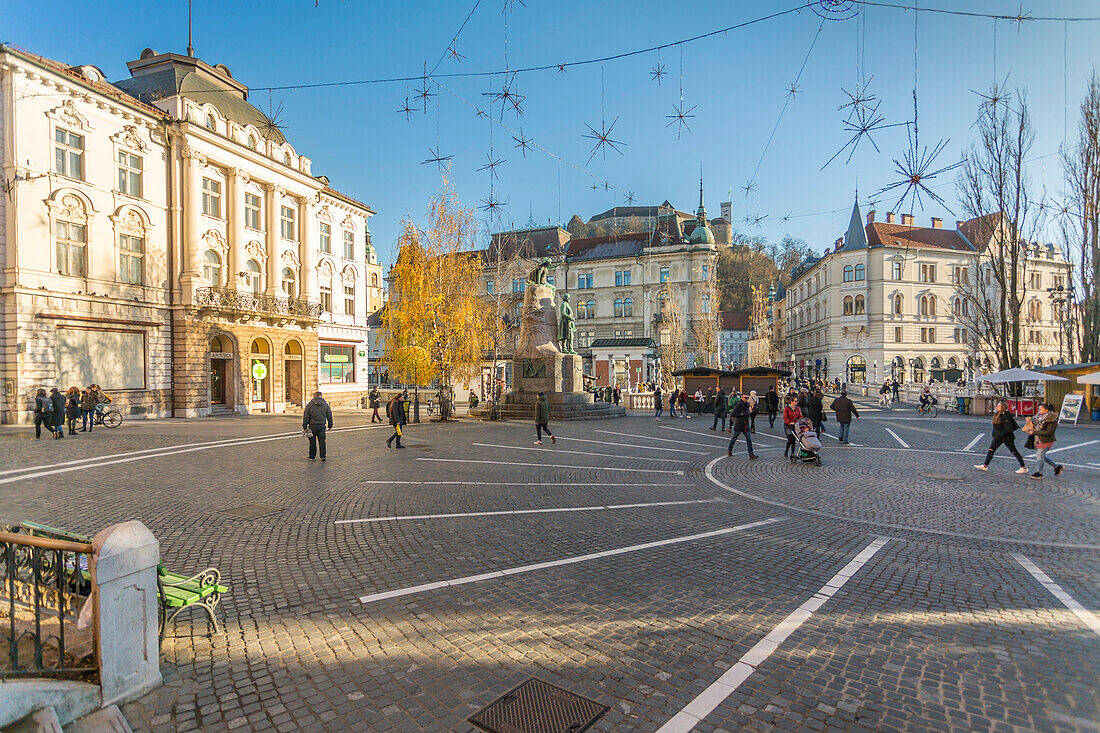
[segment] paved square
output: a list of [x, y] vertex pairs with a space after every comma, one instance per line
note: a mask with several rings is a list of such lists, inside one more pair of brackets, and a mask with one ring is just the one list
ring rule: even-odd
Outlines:
[[782, 431], [758, 417], [752, 463], [740, 439], [731, 459], [708, 417], [655, 421], [644, 416], [553, 425], [558, 443], [534, 447], [533, 426], [519, 422], [410, 425], [405, 451], [386, 450], [387, 427], [369, 425], [366, 413], [338, 413], [326, 463], [308, 461], [296, 417], [133, 422], [61, 442], [28, 439], [25, 428], [0, 430], [0, 520], [32, 520], [89, 534], [117, 521], [140, 519], [159, 537], [165, 562], [181, 572], [217, 565], [231, 589], [220, 608], [225, 633], [211, 637], [201, 614], [181, 617], [162, 647], [165, 686], [123, 708], [134, 730], [255, 730], [474, 731], [465, 718], [532, 676], [610, 706], [591, 731], [878, 730], [1100, 731], [1100, 429], [1060, 426], [1054, 458], [1069, 466], [1065, 474], [1036, 481], [1014, 473], [1015, 461], [998, 456], [987, 474], [973, 470], [989, 442], [984, 418], [917, 418], [911, 409], [865, 409], [846, 447], [825, 436], [822, 467], [785, 461]]

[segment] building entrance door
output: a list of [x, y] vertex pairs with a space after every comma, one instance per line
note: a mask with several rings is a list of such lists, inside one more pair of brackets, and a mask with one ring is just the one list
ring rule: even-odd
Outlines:
[[295, 339], [287, 342], [284, 351], [284, 403], [304, 407], [302, 378], [303, 368], [303, 358], [301, 346]]
[[226, 401], [225, 389], [226, 381], [226, 372], [227, 360], [212, 358], [210, 362], [210, 400], [212, 405], [224, 405]]

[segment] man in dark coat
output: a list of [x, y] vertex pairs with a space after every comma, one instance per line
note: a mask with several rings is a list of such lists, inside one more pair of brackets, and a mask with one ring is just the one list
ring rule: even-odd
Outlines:
[[332, 412], [328, 403], [324, 400], [321, 392], [317, 390], [311, 400], [306, 406], [303, 413], [303, 430], [309, 430], [309, 460], [315, 460], [319, 448], [321, 462], [326, 460], [326, 430], [332, 428], [333, 422]]
[[732, 456], [732, 451], [735, 443], [739, 435], [743, 433], [745, 436], [748, 448], [748, 452], [750, 460], [756, 460], [757, 456], [753, 452], [751, 435], [748, 428], [748, 424], [750, 409], [748, 402], [743, 399], [739, 399], [735, 404], [730, 414], [732, 436], [728, 446], [728, 456]]
[[820, 435], [822, 431], [822, 424], [825, 420], [825, 409], [823, 403], [823, 396], [820, 390], [817, 390], [809, 397], [808, 402], [809, 416], [813, 423], [815, 431]]
[[65, 405], [65, 398], [56, 387], [52, 388], [49, 398], [51, 405], [51, 413], [52, 426], [55, 438], [60, 439], [64, 437]]
[[847, 390], [841, 390], [840, 396], [833, 400], [829, 408], [835, 412], [839, 427], [839, 443], [849, 443], [848, 439], [851, 421], [853, 416], [859, 418], [858, 412], [854, 404], [847, 396]]
[[769, 426], [774, 427], [775, 422], [779, 408], [779, 396], [774, 386], [769, 388], [765, 398], [765, 405], [769, 420]]
[[717, 430], [720, 423], [722, 430], [725, 430], [727, 409], [727, 397], [724, 388], [720, 387], [714, 403], [713, 411], [714, 417], [712, 424], [711, 430]]
[[400, 449], [404, 448], [401, 442], [402, 432], [402, 426], [405, 420], [403, 402], [403, 394], [399, 393], [392, 398], [387, 407], [387, 414], [390, 423], [394, 428], [394, 432], [387, 440], [387, 447], [391, 447], [392, 443], [396, 440], [396, 447]]
[[548, 424], [550, 413], [550, 404], [547, 398], [543, 392], [538, 392], [535, 404], [536, 441], [534, 445], [542, 445], [542, 432], [545, 431], [551, 438], [553, 443], [556, 443], [556, 438], [549, 429]]

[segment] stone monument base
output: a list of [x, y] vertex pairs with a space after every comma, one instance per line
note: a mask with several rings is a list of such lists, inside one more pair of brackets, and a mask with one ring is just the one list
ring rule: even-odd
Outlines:
[[513, 390], [504, 396], [504, 401], [500, 408], [500, 417], [507, 419], [525, 419], [533, 421], [538, 391], [544, 392], [550, 404], [550, 421], [603, 418], [624, 416], [626, 408], [596, 401], [591, 393], [584, 391], [582, 357], [572, 354], [559, 354], [546, 357], [516, 357], [513, 362]]

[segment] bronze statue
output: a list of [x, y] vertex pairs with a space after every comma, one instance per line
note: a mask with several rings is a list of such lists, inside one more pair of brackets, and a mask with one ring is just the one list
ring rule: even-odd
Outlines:
[[575, 354], [573, 346], [575, 334], [575, 320], [569, 302], [570, 298], [568, 293], [563, 293], [559, 319], [559, 328], [558, 337], [560, 342], [559, 347], [563, 354]]
[[551, 262], [550, 258], [543, 258], [531, 273], [526, 277], [526, 282], [532, 284], [545, 286], [549, 285], [548, 278], [548, 273], [551, 266]]

